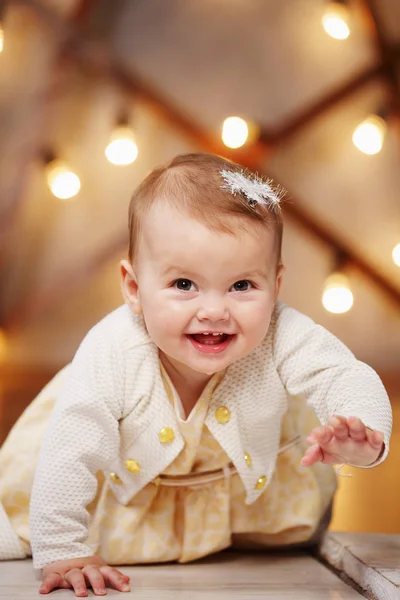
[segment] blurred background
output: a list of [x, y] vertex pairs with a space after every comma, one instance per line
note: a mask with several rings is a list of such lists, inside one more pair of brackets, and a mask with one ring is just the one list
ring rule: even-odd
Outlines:
[[127, 210], [132, 190], [152, 168], [185, 151], [206, 151], [222, 154], [270, 177], [288, 189], [283, 256], [287, 268], [281, 299], [325, 326], [347, 344], [357, 356], [377, 370], [388, 390], [395, 415], [391, 454], [382, 466], [372, 470], [347, 469], [354, 477], [341, 479], [332, 530], [400, 532], [399, 483], [400, 437], [400, 0], [358, 0], [334, 2], [319, 0], [2, 0], [0, 4], [0, 444], [23, 409], [57, 370], [69, 362], [86, 332], [102, 317], [121, 304], [118, 263], [127, 251]]

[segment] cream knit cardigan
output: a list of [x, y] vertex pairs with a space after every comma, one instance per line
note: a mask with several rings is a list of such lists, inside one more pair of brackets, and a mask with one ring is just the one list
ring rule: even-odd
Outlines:
[[[45, 434], [37, 466], [31, 501], [31, 543], [35, 568], [41, 568], [52, 561], [92, 555], [92, 550], [86, 543], [89, 519], [86, 507], [95, 497], [97, 484], [96, 473], [102, 471], [119, 501], [124, 504], [166, 469], [181, 451], [184, 443], [180, 434], [174, 410], [167, 398], [160, 374], [158, 350], [148, 335], [141, 318], [133, 315], [127, 305], [123, 305], [100, 321], [86, 336], [74, 357]], [[246, 503], [253, 503], [264, 490], [255, 488], [258, 478], [264, 475], [268, 484], [273, 473], [280, 440], [280, 424], [287, 407], [287, 396], [303, 396], [324, 425], [331, 415], [358, 416], [368, 427], [384, 432], [385, 452], [377, 464], [387, 458], [392, 420], [390, 403], [380, 379], [370, 367], [358, 361], [340, 341], [310, 319], [282, 303], [278, 303], [267, 335], [263, 342], [247, 356], [229, 366], [227, 373], [213, 395], [205, 424], [233, 462], [246, 490]], [[0, 557], [17, 558], [19, 543], [0, 504]], [[227, 423], [221, 424], [214, 414], [219, 406], [228, 407], [231, 416]], [[169, 443], [161, 443], [159, 433], [164, 428], [172, 429], [176, 437]], [[131, 473], [124, 464], [129, 458], [139, 463], [141, 472]], [[122, 482], [118, 486], [110, 477], [111, 473], [117, 474]], [[251, 468], [245, 463], [245, 451], [252, 456]]]

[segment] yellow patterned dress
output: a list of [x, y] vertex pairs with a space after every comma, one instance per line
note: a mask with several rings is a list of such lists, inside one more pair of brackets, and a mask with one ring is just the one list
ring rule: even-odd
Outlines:
[[[206, 485], [169, 487], [153, 481], [135, 496], [128, 505], [120, 505], [100, 472], [96, 499], [87, 507], [92, 517], [87, 544], [110, 564], [128, 564], [172, 561], [187, 562], [218, 551], [232, 545], [244, 547], [279, 546], [305, 542], [315, 533], [329, 509], [336, 486], [336, 479], [333, 468], [319, 463], [308, 469], [301, 466], [300, 461], [306, 446], [304, 442], [293, 446], [278, 455], [275, 472], [269, 485], [255, 503], [246, 506], [244, 489], [238, 474], [229, 475], [226, 469], [230, 462], [229, 458], [204, 424], [212, 394], [222, 378], [215, 374], [189, 416], [185, 418], [180, 400], [167, 374], [161, 365], [163, 380], [170, 401], [175, 409], [180, 431], [185, 441], [184, 449], [164, 472], [164, 476], [183, 476], [218, 469], [225, 469], [227, 476]], [[0, 452], [0, 499], [14, 529], [29, 554], [29, 503], [34, 469], [41, 440], [63, 377], [62, 370], [46, 387], [26, 410], [12, 430]], [[317, 423], [316, 417], [307, 409], [303, 399], [291, 399], [282, 424], [281, 445], [300, 434], [304, 437]]]

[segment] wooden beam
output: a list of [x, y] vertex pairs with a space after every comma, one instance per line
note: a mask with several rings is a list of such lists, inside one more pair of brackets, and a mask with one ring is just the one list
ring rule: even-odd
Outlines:
[[[190, 139], [200, 150], [222, 154], [239, 162], [253, 170], [262, 173], [262, 162], [273, 148], [262, 140], [250, 148], [238, 151], [230, 151], [215, 137], [208, 134], [166, 97], [140, 78], [109, 58], [105, 48], [91, 42], [74, 29], [75, 35], [68, 35], [75, 43], [69, 46], [68, 50], [71, 56], [90, 76], [103, 77], [113, 81], [128, 93], [145, 101], [159, 118], [165, 120], [176, 129]], [[347, 256], [349, 262], [379, 288], [398, 308], [400, 304], [400, 290], [342, 238], [325, 224], [319, 221], [291, 196], [293, 201], [285, 205], [285, 213], [298, 224], [322, 243], [331, 247], [333, 252], [339, 251]], [[4, 323], [4, 328], [12, 328], [37, 315], [63, 293], [65, 281], [68, 281], [68, 287], [87, 279], [88, 272], [94, 272], [112, 253], [125, 246], [126, 235], [111, 240], [82, 266], [74, 267], [72, 273], [66, 272], [46, 290], [39, 292], [36, 296], [25, 299], [8, 314]], [[316, 112], [320, 114], [332, 106], [332, 101], [338, 101], [348, 94], [352, 93], [372, 78], [382, 74], [388, 65], [383, 61], [376, 66], [364, 72], [353, 82], [344, 86], [300, 118], [295, 119], [287, 128], [285, 135], [289, 135], [300, 128]], [[44, 18], [59, 21], [65, 21], [48, 9], [41, 13]], [[30, 0], [34, 7], [38, 4]], [[268, 176], [274, 176], [269, 171]]]
[[359, 89], [368, 83], [378, 78], [385, 80], [388, 64], [386, 61], [380, 61], [362, 71], [350, 80], [345, 82], [334, 91], [298, 113], [292, 117], [285, 123], [275, 131], [267, 130], [262, 130], [260, 136], [260, 141], [268, 146], [282, 143], [304, 128], [311, 122], [335, 107], [339, 102], [343, 101], [352, 95]]
[[[379, 13], [378, 5], [376, 0], [359, 0], [360, 5], [372, 39], [375, 47], [378, 58], [385, 66], [385, 73], [392, 97], [392, 104], [391, 108], [398, 122], [400, 118], [400, 82], [397, 73], [398, 67], [397, 63], [399, 58], [398, 53], [398, 44], [393, 44], [388, 41], [383, 23]], [[400, 128], [397, 128], [399, 134]]]
[[364, 19], [376, 49], [377, 56], [388, 64], [387, 74], [389, 74], [392, 79], [394, 79], [395, 67], [394, 63], [396, 58], [395, 53], [395, 47], [387, 40], [382, 20], [380, 16], [378, 6], [376, 0], [358, 0], [360, 6], [363, 13]]

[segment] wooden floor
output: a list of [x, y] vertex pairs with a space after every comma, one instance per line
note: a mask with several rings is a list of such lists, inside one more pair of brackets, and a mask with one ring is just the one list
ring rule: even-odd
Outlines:
[[[122, 594], [113, 590], [108, 590], [108, 597], [119, 597], [125, 600], [250, 600], [255, 599], [278, 600], [357, 600], [363, 597], [314, 559], [307, 555], [241, 555], [234, 553], [225, 553], [216, 557], [193, 564], [154, 566], [136, 566], [123, 569], [131, 578], [131, 592]], [[13, 561], [0, 564], [0, 600], [25, 600], [38, 598], [38, 584], [33, 575], [30, 561]], [[74, 597], [71, 590], [58, 590], [47, 597], [59, 600]], [[93, 597], [92, 591], [88, 597]]]
[[[131, 593], [122, 593], [108, 589], [108, 597], [119, 598], [126, 600], [245, 600], [261, 599], [270, 600], [355, 600], [365, 598], [373, 600], [400, 600], [400, 535], [329, 533], [321, 544], [319, 560], [306, 553], [245, 553], [227, 552], [193, 563], [182, 565], [174, 564], [151, 566], [134, 566], [120, 569], [131, 577]], [[0, 562], [0, 600], [28, 600], [46, 597], [38, 594], [39, 582], [34, 576], [31, 560]], [[74, 599], [73, 591], [68, 590], [58, 590], [48, 595], [49, 599]], [[89, 590], [89, 597], [95, 596]]]

